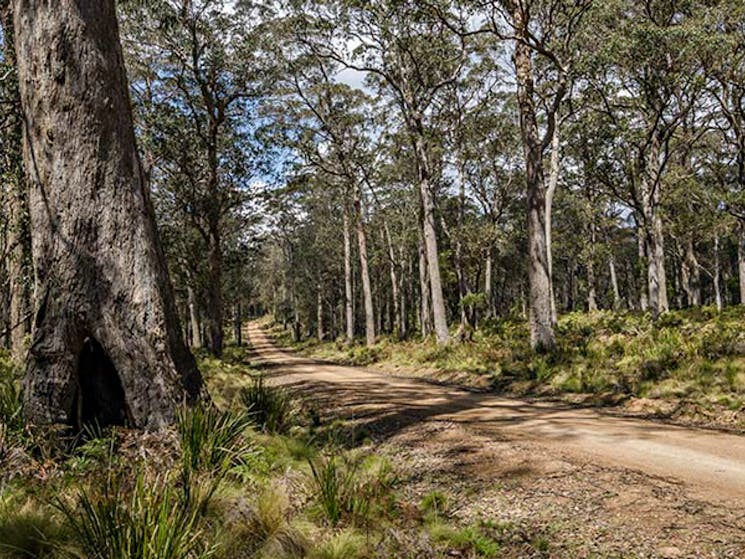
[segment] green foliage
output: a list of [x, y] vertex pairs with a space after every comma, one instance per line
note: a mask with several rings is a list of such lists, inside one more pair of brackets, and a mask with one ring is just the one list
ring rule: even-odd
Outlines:
[[245, 434], [250, 422], [249, 416], [245, 413], [239, 414], [219, 411], [216, 407], [199, 405], [193, 407], [180, 409], [177, 418], [177, 425], [181, 446], [181, 456], [184, 472], [188, 474], [201, 472], [224, 473], [232, 466], [239, 465], [257, 452]]
[[440, 523], [431, 524], [429, 528], [430, 533], [435, 541], [444, 545], [461, 553], [465, 552], [480, 558], [495, 558], [499, 557], [501, 547], [500, 543], [484, 533], [479, 527], [473, 526], [458, 529], [448, 525]]
[[72, 500], [58, 498], [55, 504], [67, 520], [75, 542], [81, 549], [80, 558], [113, 559], [199, 559], [211, 556], [214, 550], [207, 544], [202, 523], [202, 508], [186, 497], [187, 492], [177, 488], [162, 478], [149, 480], [140, 472], [130, 487], [122, 480], [114, 478], [97, 490], [81, 489]]
[[311, 470], [311, 488], [316, 501], [327, 520], [334, 526], [346, 517], [356, 521], [366, 522], [373, 510], [380, 512], [381, 501], [388, 495], [396, 480], [387, 463], [369, 462], [352, 458], [345, 454], [333, 454], [329, 456], [309, 461]]
[[271, 433], [286, 433], [296, 423], [298, 412], [296, 405], [290, 393], [284, 387], [268, 385], [263, 376], [253, 379], [252, 384], [242, 389], [240, 396], [249, 418], [260, 430]]
[[6, 498], [0, 500], [0, 559], [22, 559], [37, 558], [41, 559], [55, 557], [58, 551], [65, 546], [69, 536], [55, 511], [45, 506], [40, 506], [30, 499], [20, 503], [16, 499]]

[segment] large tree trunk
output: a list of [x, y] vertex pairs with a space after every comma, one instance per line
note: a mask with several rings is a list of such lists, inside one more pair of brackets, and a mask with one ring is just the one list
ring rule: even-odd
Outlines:
[[420, 328], [422, 337], [425, 338], [429, 336], [432, 331], [431, 311], [428, 270], [426, 250], [425, 250], [423, 241], [420, 237], [420, 243], [418, 248], [419, 260], [420, 300]]
[[373, 302], [371, 282], [369, 272], [366, 234], [362, 217], [361, 204], [361, 194], [358, 188], [355, 191], [355, 197], [354, 204], [360, 266], [363, 294], [363, 298], [365, 318], [365, 324], [366, 344], [370, 346], [374, 345], [376, 341], [375, 315], [373, 306]]
[[637, 216], [637, 230], [636, 234], [637, 240], [637, 249], [639, 265], [639, 271], [638, 276], [639, 286], [638, 290], [639, 296], [639, 310], [646, 312], [649, 307], [648, 291], [646, 287], [647, 248], [645, 238], [644, 228]]
[[660, 152], [659, 142], [655, 136], [649, 148], [644, 176], [642, 180], [642, 200], [644, 219], [647, 262], [647, 277], [649, 296], [649, 306], [655, 318], [669, 309], [665, 263], [664, 240], [662, 217], [660, 213], [661, 197], [661, 186], [659, 178], [661, 172], [659, 160]]
[[345, 301], [345, 317], [346, 321], [345, 328], [347, 341], [351, 343], [354, 339], [355, 330], [354, 317], [354, 304], [353, 299], [354, 295], [353, 286], [351, 238], [350, 228], [349, 209], [348, 205], [345, 201], [343, 213], [343, 232], [344, 254]]
[[35, 330], [28, 357], [24, 388], [26, 416], [31, 423], [66, 423], [77, 427], [90, 422], [157, 428], [172, 420], [176, 407], [185, 399], [193, 404], [205, 394], [199, 370], [181, 337], [172, 293], [137, 152], [126, 79], [113, 0], [87, 0], [52, 2], [37, 0], [13, 0], [20, 91], [25, 118], [24, 156], [30, 183], [29, 203], [33, 259], [37, 282]]
[[[516, 42], [514, 60], [516, 69], [519, 112], [526, 167], [528, 218], [528, 261], [530, 329], [531, 345], [537, 351], [551, 350], [555, 344], [551, 303], [551, 280], [549, 272], [548, 251], [546, 233], [546, 206], [541, 142], [538, 136], [538, 128], [534, 105], [531, 51], [529, 46], [521, 42]], [[515, 11], [516, 17], [523, 18], [519, 9]]]
[[549, 284], [551, 312], [552, 321], [555, 326], [558, 322], [558, 316], [553, 281], [552, 222], [552, 218], [553, 202], [558, 184], [560, 168], [560, 133], [558, 121], [554, 126], [551, 142], [550, 171], [545, 203], [546, 207], [545, 228]]
[[439, 253], [435, 222], [435, 204], [432, 189], [429, 156], [423, 137], [424, 133], [420, 131], [415, 142], [419, 172], [419, 186], [422, 205], [422, 226], [424, 249], [425, 249], [431, 299], [431, 306], [433, 326], [438, 343], [443, 344], [448, 343], [450, 338], [442, 286], [439, 262]]

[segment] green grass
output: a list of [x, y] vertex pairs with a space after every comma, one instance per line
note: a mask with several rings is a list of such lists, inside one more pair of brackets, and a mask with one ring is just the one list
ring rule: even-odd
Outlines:
[[11, 434], [0, 442], [0, 450], [8, 454], [0, 474], [0, 559], [165, 559], [174, 558], [339, 559], [403, 557], [446, 557], [451, 544], [440, 543], [432, 548], [431, 525], [436, 524], [458, 548], [489, 555], [489, 537], [463, 532], [450, 513], [450, 500], [438, 489], [422, 498], [423, 515], [405, 498], [405, 483], [389, 461], [376, 453], [368, 432], [340, 419], [326, 418], [285, 388], [268, 385], [248, 361], [246, 350], [230, 349], [224, 361], [201, 356], [214, 405], [180, 409], [175, 424], [161, 433], [144, 433], [119, 428], [91, 431], [74, 444], [59, 444], [57, 433], [27, 435], [17, 417], [23, 399], [15, 370], [0, 359], [3, 387], [2, 432]]

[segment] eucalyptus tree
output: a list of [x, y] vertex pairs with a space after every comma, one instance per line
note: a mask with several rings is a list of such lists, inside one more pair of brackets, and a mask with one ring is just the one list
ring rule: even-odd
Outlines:
[[125, 45], [138, 117], [138, 126], [146, 154], [147, 170], [158, 192], [180, 210], [185, 226], [193, 228], [202, 237], [207, 257], [207, 274], [204, 312], [207, 318], [210, 350], [219, 356], [223, 347], [223, 257], [226, 228], [251, 196], [250, 186], [258, 174], [258, 146], [254, 137], [257, 117], [256, 108], [266, 80], [271, 74], [268, 65], [256, 58], [259, 31], [265, 20], [263, 12], [248, 3], [234, 4], [223, 0], [157, 0], [145, 2], [128, 2], [124, 20], [127, 40]]
[[86, 4], [85, 10], [73, 3], [57, 4], [14, 0], [13, 7], [19, 89], [25, 124], [24, 160], [28, 175], [33, 260], [37, 283], [35, 293], [35, 325], [24, 382], [25, 415], [31, 423], [64, 423], [79, 427], [86, 423], [119, 424], [156, 428], [172, 419], [177, 406], [185, 400], [193, 403], [205, 396], [201, 376], [180, 335], [171, 287], [156, 230], [149, 195], [137, 150], [114, 1], [106, 0]]
[[302, 19], [290, 18], [292, 31], [289, 35], [293, 40], [285, 50], [286, 72], [283, 80], [285, 101], [278, 106], [290, 129], [300, 129], [295, 146], [309, 168], [314, 168], [322, 179], [320, 186], [333, 189], [341, 196], [342, 228], [344, 243], [344, 269], [346, 334], [349, 342], [354, 336], [354, 327], [351, 236], [352, 225], [356, 233], [365, 322], [365, 336], [368, 346], [376, 342], [375, 313], [369, 267], [368, 242], [364, 211], [364, 185], [369, 184], [370, 168], [369, 138], [371, 134], [370, 101], [366, 94], [336, 80], [339, 69], [338, 63], [317, 54], [307, 33], [307, 28]]
[[700, 53], [710, 80], [710, 92], [716, 102], [718, 117], [716, 121], [727, 149], [719, 155], [733, 162], [733, 171], [726, 180], [724, 202], [729, 212], [737, 218], [738, 256], [738, 272], [741, 304], [745, 304], [745, 30], [742, 25], [745, 20], [745, 7], [741, 2], [734, 0], [726, 0], [716, 4], [699, 15], [700, 25], [710, 38], [711, 46]]
[[[517, 99], [524, 156], [528, 226], [528, 265], [531, 344], [535, 350], [551, 350], [554, 345], [555, 308], [551, 276], [550, 221], [550, 206], [558, 177], [560, 160], [559, 155], [560, 139], [558, 126], [562, 107], [569, 92], [574, 73], [574, 64], [578, 54], [577, 41], [583, 19], [593, 0], [491, 0], [480, 5], [477, 14], [478, 28], [468, 34], [489, 34], [499, 41], [511, 41]], [[552, 152], [551, 165], [548, 184], [545, 175], [544, 158], [550, 147]]]
[[447, 343], [450, 339], [440, 269], [436, 217], [436, 190], [440, 179], [433, 152], [438, 148], [439, 139], [432, 121], [432, 111], [444, 88], [457, 79], [468, 59], [465, 41], [437, 17], [433, 16], [429, 6], [412, 0], [399, 1], [379, 0], [363, 3], [347, 0], [336, 0], [332, 2], [305, 2], [300, 9], [311, 12], [318, 23], [320, 36], [326, 36], [314, 46], [318, 54], [366, 75], [370, 86], [386, 97], [401, 116], [416, 162], [418, 190], [421, 204], [421, 224], [428, 289], [431, 298], [434, 329], [438, 342]]
[[640, 253], [645, 255], [649, 305], [654, 316], [669, 310], [665, 262], [665, 241], [663, 217], [664, 191], [664, 175], [675, 154], [676, 135], [689, 117], [694, 113], [703, 83], [701, 65], [697, 58], [701, 34], [695, 24], [688, 4], [646, 2], [638, 3], [619, 0], [603, 6], [593, 24], [605, 30], [608, 40], [595, 54], [592, 82], [602, 100], [598, 109], [608, 115], [619, 143], [618, 158], [625, 167], [626, 182], [612, 186], [618, 196], [634, 210], [640, 230]]

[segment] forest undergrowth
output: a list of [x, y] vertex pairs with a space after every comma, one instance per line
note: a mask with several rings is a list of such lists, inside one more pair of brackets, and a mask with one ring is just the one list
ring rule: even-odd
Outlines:
[[0, 558], [188, 559], [195, 558], [288, 558], [349, 559], [371, 557], [544, 557], [549, 543], [540, 539], [515, 542], [511, 526], [459, 520], [445, 492], [435, 484], [424, 492], [410, 491], [409, 478], [417, 473], [403, 471], [386, 456], [379, 453], [367, 434], [357, 432], [352, 425], [328, 416], [286, 389], [268, 385], [257, 370], [250, 368], [246, 348], [229, 347], [221, 360], [202, 355], [199, 362], [216, 406], [181, 410], [173, 427], [157, 434], [118, 428], [102, 430], [90, 427], [76, 437], [62, 431], [28, 431], [23, 424], [19, 374], [4, 354], [0, 363]]
[[405, 376], [415, 376], [441, 382], [524, 397], [558, 398], [583, 405], [616, 406], [630, 413], [740, 430], [745, 429], [745, 335], [742, 329], [745, 307], [737, 306], [718, 312], [712, 307], [669, 312], [654, 322], [648, 314], [605, 311], [565, 314], [558, 319], [556, 351], [542, 355], [530, 350], [528, 325], [522, 319], [503, 319], [483, 322], [470, 341], [442, 346], [431, 340], [416, 338], [401, 340], [392, 335], [380, 337], [376, 345], [368, 347], [359, 342], [350, 345], [344, 339], [319, 341], [311, 336], [298, 343], [292, 341], [291, 332], [279, 324], [267, 322], [266, 326], [277, 342], [311, 357], [340, 364], [369, 367]]

